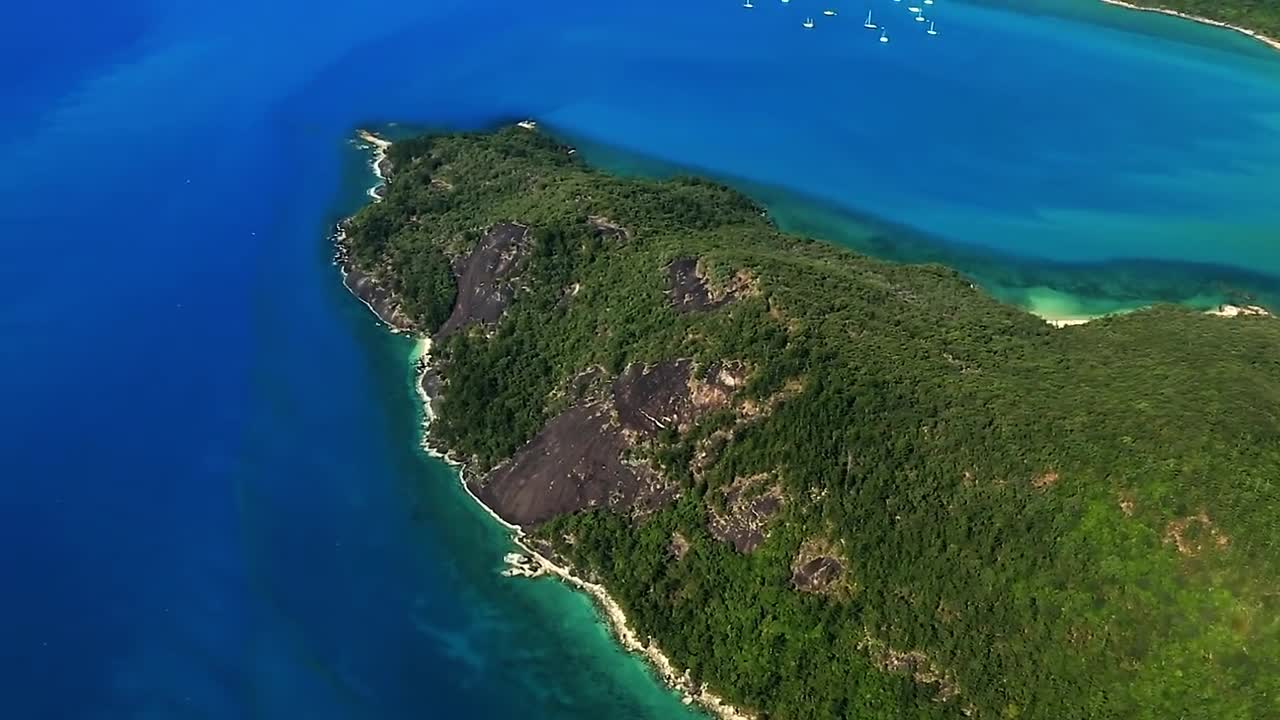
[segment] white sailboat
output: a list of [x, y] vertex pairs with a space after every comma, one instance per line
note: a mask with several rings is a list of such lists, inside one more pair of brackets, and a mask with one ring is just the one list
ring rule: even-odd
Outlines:
[[870, 29], [876, 29], [877, 25], [872, 21], [872, 14], [870, 10], [864, 23], [864, 27]]
[[882, 30], [882, 34], [879, 39], [879, 43], [888, 43], [889, 39], [887, 35], [887, 30]]
[[917, 14], [915, 17], [915, 21], [918, 22], [923, 22], [927, 19], [921, 14]]
[[926, 31], [928, 35], [937, 35], [938, 33], [934, 27], [934, 22], [930, 21], [929, 27]]
[[806, 18], [802, 26], [806, 29], [812, 29], [815, 25], [815, 24], [812, 18]]
[[743, 5], [744, 8], [750, 9], [754, 7], [752, 0], [745, 0], [744, 4]]
[[908, 8], [909, 12], [916, 13], [917, 13], [921, 12], [921, 8], [918, 6], [909, 6]]
[[824, 16], [832, 17], [837, 15], [837, 11], [832, 9], [828, 9], [823, 11]]

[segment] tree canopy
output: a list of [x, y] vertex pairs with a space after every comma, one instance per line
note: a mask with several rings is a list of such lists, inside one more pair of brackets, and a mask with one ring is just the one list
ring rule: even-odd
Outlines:
[[[495, 327], [456, 334], [436, 349], [445, 390], [435, 437], [482, 470], [509, 458], [563, 408], [566, 385], [588, 367], [616, 374], [629, 365], [679, 358], [736, 363], [750, 371], [732, 409], [703, 415], [691, 429], [666, 431], [636, 451], [679, 490], [677, 499], [655, 513], [584, 512], [557, 518], [538, 532], [582, 571], [604, 582], [642, 632], [729, 701], [770, 718], [1280, 718], [1280, 320], [1268, 317], [1221, 318], [1168, 306], [1059, 329], [988, 296], [959, 273], [939, 265], [894, 265], [778, 230], [754, 201], [724, 186], [698, 179], [621, 179], [591, 169], [543, 133], [512, 128], [492, 133], [429, 136], [392, 146], [395, 171], [385, 201], [365, 208], [349, 224], [352, 257], [396, 288], [424, 333], [441, 325], [454, 296], [445, 272], [493, 223], [518, 222], [533, 228], [533, 251], [515, 300]], [[776, 479], [785, 500], [759, 549], [742, 555], [708, 531], [708, 514], [723, 506], [724, 487], [760, 473]], [[708, 288], [739, 287], [733, 301], [707, 311], [681, 311], [670, 302], [668, 266], [679, 258], [695, 258]], [[837, 556], [844, 575], [839, 593], [804, 593], [792, 586], [793, 565], [806, 546]]]

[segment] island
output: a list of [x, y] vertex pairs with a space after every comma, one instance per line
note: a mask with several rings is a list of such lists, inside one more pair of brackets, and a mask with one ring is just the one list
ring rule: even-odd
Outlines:
[[595, 595], [627, 646], [646, 653], [668, 680], [724, 718], [1275, 718], [1280, 707], [1280, 320], [1248, 303], [1213, 314], [1161, 306], [1060, 328], [989, 296], [964, 275], [940, 265], [897, 265], [779, 230], [759, 204], [727, 186], [695, 177], [650, 180], [606, 175], [530, 123], [489, 132], [427, 135], [379, 145], [378, 165], [387, 185], [337, 232], [338, 261], [348, 286], [392, 328], [426, 340], [420, 383], [428, 408], [427, 444], [459, 466], [466, 490], [511, 528], [525, 551], [508, 557], [510, 576], [555, 575]]

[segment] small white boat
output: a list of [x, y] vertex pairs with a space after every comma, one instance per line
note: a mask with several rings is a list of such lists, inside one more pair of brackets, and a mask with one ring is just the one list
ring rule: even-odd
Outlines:
[[934, 27], [934, 22], [930, 21], [929, 27], [926, 31], [928, 35], [937, 35], [938, 33]]
[[923, 22], [927, 19], [921, 14], [917, 14], [915, 17], [915, 21], [918, 22]]
[[812, 29], [815, 25], [815, 24], [812, 18], [807, 18], [803, 23], [803, 27], [806, 29]]
[[823, 11], [824, 16], [832, 17], [837, 15], [837, 11], [832, 9], [828, 9]]
[[879, 39], [879, 43], [888, 43], [889, 41], [886, 30], [882, 30], [882, 33]]
[[921, 12], [921, 8], [918, 6], [909, 6], [908, 8], [909, 12], [916, 13], [917, 13]]
[[864, 27], [870, 29], [876, 29], [877, 25], [873, 22], [872, 17], [871, 11], [869, 11], [866, 19], [864, 23]]
[[934, 0], [923, 0], [923, 4], [927, 6], [929, 5], [933, 5], [934, 4]]
[[744, 8], [750, 9], [754, 7], [752, 0], [746, 0], [743, 5]]

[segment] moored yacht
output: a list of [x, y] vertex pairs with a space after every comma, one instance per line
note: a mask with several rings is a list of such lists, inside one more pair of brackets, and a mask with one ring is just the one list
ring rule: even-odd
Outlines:
[[876, 29], [877, 25], [873, 22], [872, 17], [871, 11], [869, 11], [866, 19], [864, 23], [864, 27], [870, 29]]

